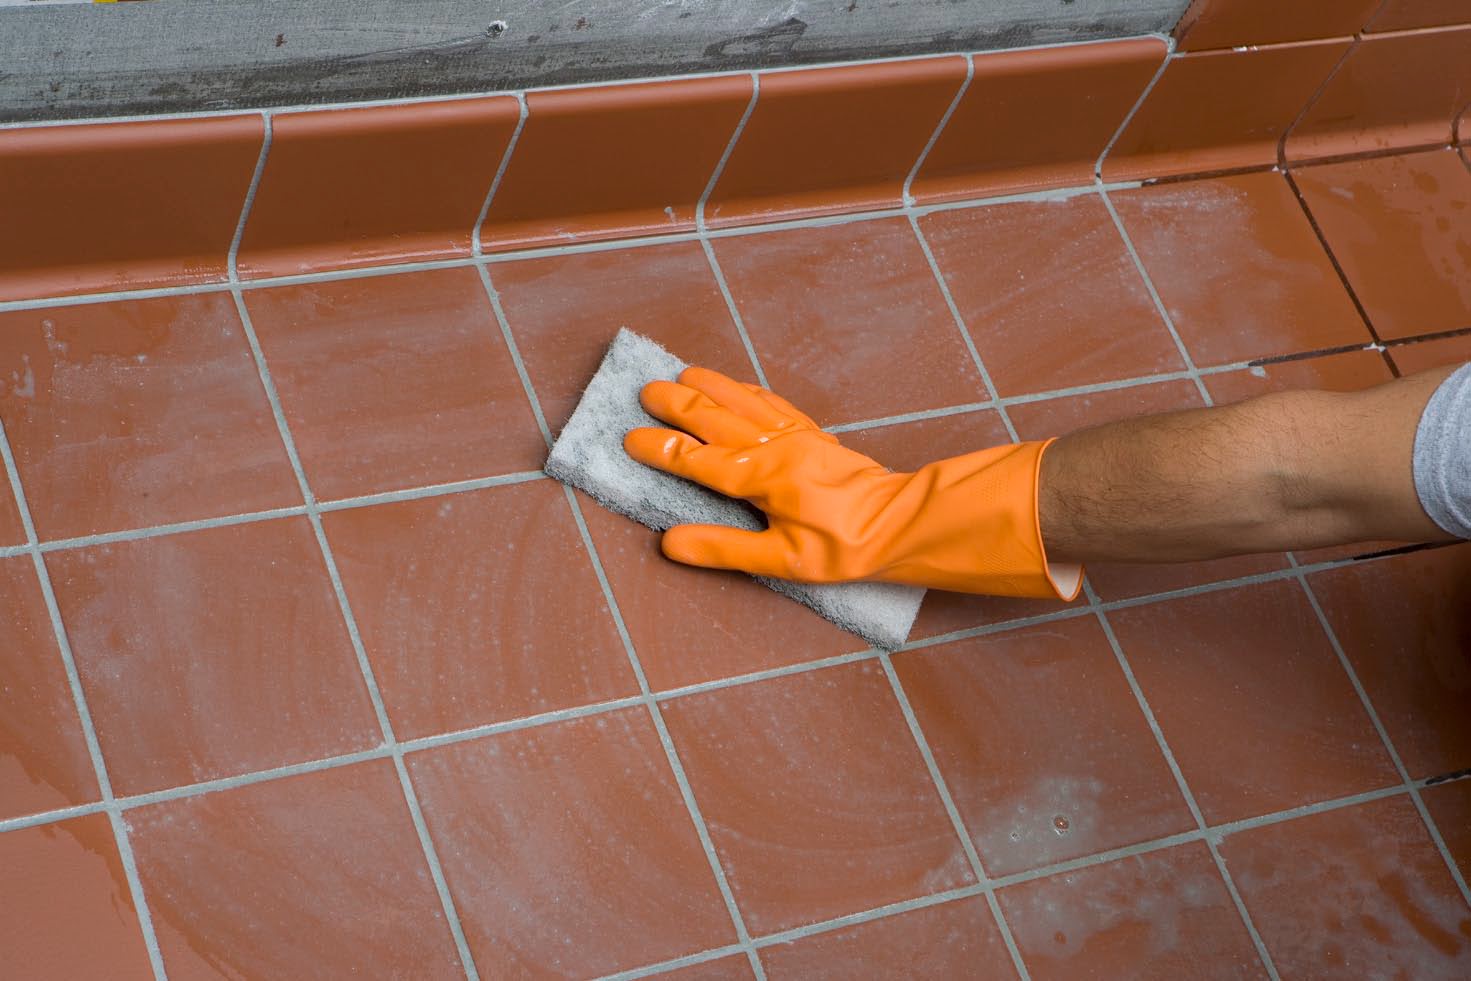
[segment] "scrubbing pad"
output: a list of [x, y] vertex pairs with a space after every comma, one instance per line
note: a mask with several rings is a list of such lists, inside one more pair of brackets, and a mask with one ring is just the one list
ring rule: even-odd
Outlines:
[[[653, 342], [624, 328], [619, 332], [573, 414], [552, 449], [544, 470], [550, 475], [591, 495], [605, 506], [658, 531], [683, 523], [721, 524], [757, 531], [765, 526], [758, 512], [743, 503], [714, 493], [692, 483], [635, 462], [623, 450], [623, 436], [634, 428], [663, 425], [642, 410], [638, 392], [650, 380], [675, 380], [686, 364]], [[883, 583], [812, 585], [759, 577], [763, 584], [804, 604], [831, 621], [876, 646], [892, 651], [903, 643], [918, 612], [924, 589]]]

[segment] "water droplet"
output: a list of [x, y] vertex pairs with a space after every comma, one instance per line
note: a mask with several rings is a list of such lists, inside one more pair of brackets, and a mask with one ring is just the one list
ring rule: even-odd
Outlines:
[[1070, 822], [1064, 815], [1058, 815], [1054, 817], [1052, 822], [1055, 833], [1060, 836], [1067, 834], [1070, 829]]

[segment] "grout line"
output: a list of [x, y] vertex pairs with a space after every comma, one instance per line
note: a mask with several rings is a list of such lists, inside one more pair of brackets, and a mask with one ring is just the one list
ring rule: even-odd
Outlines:
[[502, 183], [513, 153], [523, 132], [529, 111], [525, 93], [519, 91], [515, 94], [518, 104], [518, 120], [499, 162], [473, 228], [472, 237], [472, 256], [479, 257], [483, 254], [482, 229], [496, 194]]
[[724, 678], [719, 678], [654, 692], [653, 697], [661, 703], [699, 694], [811, 672], [828, 668], [869, 661], [878, 656], [877, 649], [869, 648], [863, 650], [811, 660]]
[[1277, 169], [1284, 172], [1289, 168], [1286, 151], [1289, 138], [1318, 102], [1331, 83], [1340, 73], [1351, 56], [1361, 46], [1364, 27], [1352, 35], [1350, 42], [1336, 61], [1305, 101], [1302, 107], [1283, 130], [1277, 141], [1276, 152]]
[[259, 511], [111, 532], [41, 542], [36, 546], [42, 553], [47, 553], [151, 538], [289, 517], [298, 517], [306, 514], [306, 506], [296, 505]]
[[319, 512], [325, 513], [376, 505], [416, 500], [547, 479], [547, 475], [541, 471], [524, 471], [491, 476], [350, 497], [317, 503], [316, 507]]
[[261, 149], [245, 195], [240, 214], [227, 254], [227, 276], [230, 281], [238, 281], [238, 255], [248, 219], [260, 186], [273, 138], [273, 120], [269, 111], [260, 113], [263, 121], [263, 132]]
[[399, 748], [405, 755], [476, 740], [505, 733], [540, 727], [546, 725], [610, 713], [643, 705], [642, 696], [628, 696], [595, 703], [552, 710], [518, 718], [484, 724], [465, 729], [409, 739], [400, 743]]
[[358, 663], [359, 670], [380, 728], [383, 744], [391, 753], [405, 800], [468, 981], [478, 981], [478, 973], [415, 791], [403, 762], [384, 700], [364, 645], [309, 482], [291, 433], [284, 409], [270, 372], [241, 291], [237, 287], [232, 292], [238, 314], [284, 447], [296, 477], [316, 540]]
[[747, 949], [737, 943], [680, 957], [598, 977], [597, 981], [630, 981], [664, 974], [684, 968], [702, 965], [724, 957], [738, 955], [749, 955]]
[[768, 381], [755, 348], [714, 251], [712, 244], [708, 238], [701, 238], [701, 244], [706, 255], [707, 260], [726, 305], [730, 316], [756, 375], [758, 383], [764, 388], [770, 388]]
[[1167, 49], [1164, 57], [1154, 74], [1145, 86], [1131, 108], [1127, 112], [1100, 153], [1094, 164], [1095, 182], [1103, 182], [1102, 172], [1104, 163], [1157, 85], [1176, 54], [1177, 42], [1171, 34], [1167, 40]]
[[534, 419], [546, 446], [549, 450], [555, 440], [547, 422], [528, 372], [513, 335], [498, 292], [493, 284], [488, 266], [481, 264], [478, 268], [479, 275], [492, 307], [500, 333], [531, 409]]
[[975, 69], [973, 56], [965, 54], [966, 74], [954, 96], [903, 182], [901, 194], [901, 200], [905, 207], [912, 207], [915, 202], [911, 192], [913, 183], [935, 145], [938, 141], [971, 85], [974, 77]]
[[707, 231], [705, 215], [707, 205], [742, 134], [757, 105], [760, 87], [760, 72], [751, 72], [752, 90], [747, 105], [740, 118], [697, 202], [695, 221], [697, 234], [703, 234]]

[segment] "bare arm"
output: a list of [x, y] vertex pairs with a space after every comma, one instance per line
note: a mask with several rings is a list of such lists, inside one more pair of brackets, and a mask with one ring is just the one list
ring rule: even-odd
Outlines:
[[1415, 489], [1411, 461], [1416, 428], [1427, 401], [1454, 366], [1424, 372], [1355, 394], [1304, 391], [1270, 394], [1228, 406], [1122, 420], [1061, 438], [1044, 454], [1039, 491], [1040, 523], [1049, 556], [1055, 561], [1172, 562], [1382, 539], [1411, 542], [1446, 540], [1446, 534], [1424, 513]]

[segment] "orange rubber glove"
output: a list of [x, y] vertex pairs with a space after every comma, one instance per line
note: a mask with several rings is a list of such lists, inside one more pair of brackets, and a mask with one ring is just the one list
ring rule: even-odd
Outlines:
[[813, 583], [877, 580], [963, 592], [1073, 600], [1081, 585], [1082, 567], [1047, 562], [1037, 514], [1038, 472], [1047, 441], [1003, 446], [929, 464], [914, 473], [892, 473], [874, 460], [847, 448], [779, 395], [693, 366], [682, 373], [677, 383], [656, 380], [643, 388], [640, 402], [652, 416], [679, 429], [639, 428], [626, 434], [625, 449], [633, 459], [753, 504], [767, 514], [769, 529], [759, 532], [714, 525], [684, 525], [668, 529], [663, 538], [663, 553], [677, 562]]

